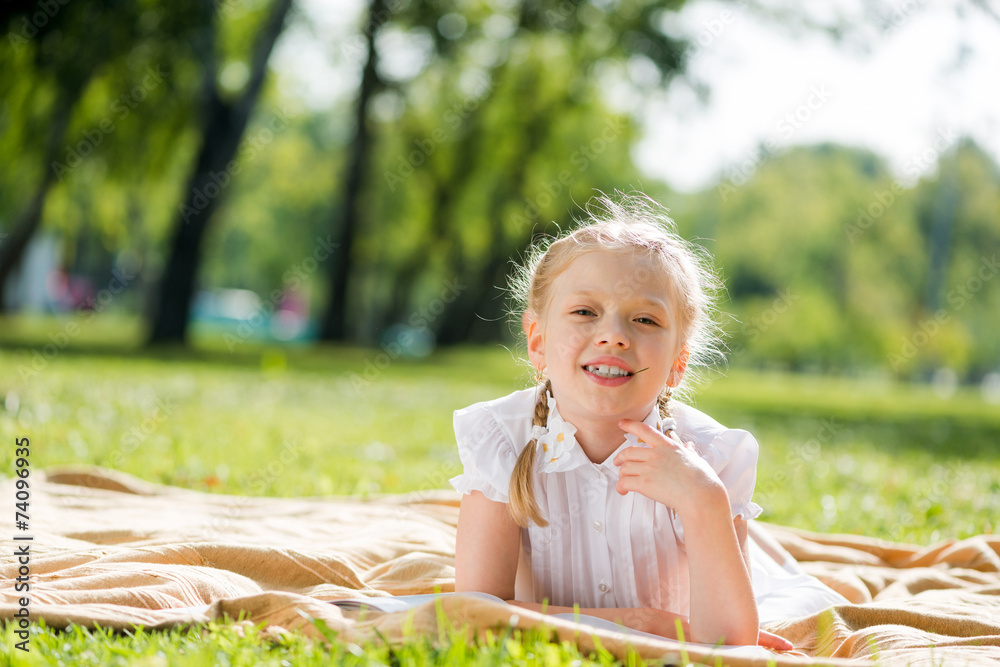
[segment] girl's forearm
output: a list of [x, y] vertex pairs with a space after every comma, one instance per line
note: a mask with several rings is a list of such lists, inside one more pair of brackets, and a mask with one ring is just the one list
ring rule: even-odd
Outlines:
[[758, 616], [749, 570], [730, 513], [728, 497], [723, 487], [716, 492], [706, 493], [699, 503], [686, 510], [682, 518], [685, 528], [685, 537], [690, 577], [690, 610], [691, 640], [704, 643], [715, 643], [721, 640], [726, 644], [757, 644]]
[[686, 619], [679, 615], [653, 608], [582, 608], [576, 609], [572, 607], [549, 605], [544, 606], [540, 603], [512, 600], [506, 600], [510, 604], [534, 611], [548, 614], [571, 613], [577, 612], [581, 614], [600, 618], [623, 625], [628, 628], [669, 638], [678, 638], [676, 630], [676, 622], [680, 620], [685, 638], [689, 638], [689, 625]]

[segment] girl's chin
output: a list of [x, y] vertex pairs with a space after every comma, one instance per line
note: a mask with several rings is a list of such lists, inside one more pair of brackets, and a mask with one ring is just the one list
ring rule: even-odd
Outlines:
[[[638, 404], [633, 400], [611, 400], [594, 398], [579, 402], [575, 406], [578, 417], [589, 420], [610, 420], [615, 423], [623, 417], [643, 421], [655, 404], [655, 399], [651, 402]], [[564, 417], [570, 418], [563, 412], [563, 408], [560, 404], [560, 410]]]

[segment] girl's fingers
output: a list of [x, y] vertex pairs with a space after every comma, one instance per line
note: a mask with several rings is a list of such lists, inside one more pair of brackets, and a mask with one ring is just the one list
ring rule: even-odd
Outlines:
[[619, 421], [619, 427], [624, 431], [632, 434], [641, 440], [652, 446], [659, 444], [672, 444], [676, 445], [677, 441], [670, 439], [661, 432], [645, 423], [628, 419], [623, 419]]
[[629, 475], [631, 476], [620, 477], [616, 484], [616, 490], [620, 495], [624, 495], [630, 491], [634, 491], [638, 493], [642, 493], [641, 488], [640, 490], [642, 479], [637, 475]]
[[627, 477], [635, 477], [643, 474], [643, 470], [640, 462], [624, 462], [619, 468], [619, 479]]
[[639, 447], [627, 447], [619, 452], [613, 460], [613, 464], [620, 466], [630, 461], [641, 462], [649, 461], [650, 456], [650, 452], [649, 448]]
[[640, 438], [646, 435], [659, 434], [659, 432], [643, 422], [630, 419], [621, 419], [619, 422], [619, 426], [622, 430], [633, 434]]

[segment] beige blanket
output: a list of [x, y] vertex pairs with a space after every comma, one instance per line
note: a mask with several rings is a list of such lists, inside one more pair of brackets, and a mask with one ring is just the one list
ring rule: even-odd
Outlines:
[[[9, 620], [21, 607], [14, 583], [20, 566], [13, 552], [30, 543], [30, 616], [57, 628], [72, 623], [127, 629], [134, 624], [160, 628], [244, 615], [253, 621], [321, 636], [309, 619], [318, 619], [358, 643], [375, 638], [375, 629], [391, 640], [403, 637], [407, 613], [356, 615], [324, 602], [349, 597], [452, 591], [455, 535], [459, 497], [448, 490], [362, 500], [348, 498], [285, 499], [224, 496], [155, 485], [111, 471], [91, 468], [52, 470], [32, 475], [30, 530], [7, 530], [0, 573], [0, 617]], [[792, 640], [798, 652], [772, 655], [777, 664], [834, 664], [877, 656], [880, 664], [1000, 664], [1000, 537], [984, 536], [923, 548], [860, 537], [812, 534], [774, 526], [766, 529], [812, 573], [855, 603], [767, 628]], [[594, 631], [506, 605], [456, 595], [442, 601], [447, 620], [477, 633], [501, 627], [549, 626], [560, 638], [576, 642], [584, 652], [593, 649], [595, 636], [602, 646], [622, 658], [630, 646], [647, 658], [680, 653], [677, 642], [641, 640], [610, 631]], [[438, 614], [432, 602], [413, 611], [413, 628], [436, 638]], [[764, 659], [729, 654], [724, 661], [734, 665], [766, 664]], [[0, 495], [12, 508], [15, 493], [11, 479], [0, 485]], [[714, 662], [709, 650], [688, 647], [690, 658]], [[34, 536], [31, 542], [9, 540], [14, 534]]]

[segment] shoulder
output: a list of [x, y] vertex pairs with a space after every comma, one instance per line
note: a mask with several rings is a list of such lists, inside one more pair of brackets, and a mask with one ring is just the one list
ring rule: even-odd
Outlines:
[[455, 411], [453, 421], [456, 438], [461, 446], [463, 442], [468, 444], [489, 442], [495, 445], [507, 444], [515, 454], [519, 454], [530, 439], [532, 417], [537, 393], [535, 387], [517, 391], [503, 397], [488, 401], [479, 402]]
[[672, 404], [672, 411], [677, 423], [678, 435], [685, 441], [693, 441], [698, 454], [708, 462], [716, 472], [727, 490], [732, 516], [750, 520], [760, 515], [762, 510], [752, 499], [756, 481], [756, 468], [758, 460], [758, 446], [754, 437], [745, 430], [727, 428], [708, 415], [684, 404]]
[[755, 467], [758, 455], [758, 445], [754, 437], [747, 430], [727, 428], [710, 416], [688, 405], [672, 401], [672, 411], [677, 423], [677, 431], [682, 440], [694, 442], [700, 454], [717, 470], [733, 463]]
[[474, 404], [456, 411], [454, 415], [454, 426], [459, 455], [463, 468], [462, 474], [450, 480], [455, 489], [464, 494], [479, 490], [490, 500], [504, 503], [508, 502], [508, 486], [519, 455], [529, 441], [534, 403], [535, 389], [517, 391], [502, 398]]

